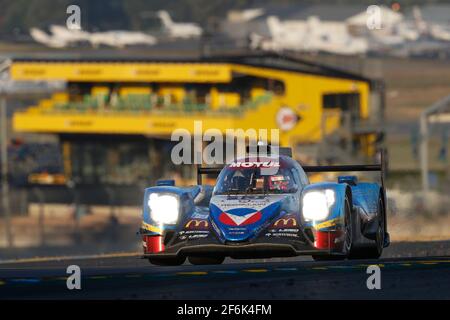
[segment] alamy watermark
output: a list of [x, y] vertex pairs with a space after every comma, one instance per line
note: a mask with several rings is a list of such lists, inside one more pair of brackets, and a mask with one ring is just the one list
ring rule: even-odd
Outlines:
[[81, 268], [77, 265], [71, 265], [67, 267], [66, 272], [66, 273], [71, 275], [66, 279], [66, 285], [68, 290], [81, 290]]
[[66, 21], [66, 27], [70, 30], [81, 30], [81, 8], [77, 5], [71, 5], [67, 7], [66, 12], [69, 16]]
[[377, 265], [369, 265], [366, 271], [367, 274], [370, 274], [366, 282], [366, 285], [369, 290], [380, 290], [381, 288], [381, 271], [379, 266]]
[[372, 5], [368, 7], [366, 11], [367, 15], [366, 25], [369, 30], [378, 30], [382, 29], [382, 12], [380, 6], [376, 5]]
[[[194, 121], [194, 129], [192, 134], [188, 129], [180, 128], [173, 131], [171, 137], [171, 141], [178, 142], [172, 149], [171, 154], [171, 161], [176, 165], [184, 164], [209, 165], [220, 165], [228, 163], [237, 159], [242, 159], [246, 158], [249, 161], [257, 161], [261, 158], [270, 158], [270, 161], [277, 161], [279, 156], [279, 129], [226, 129], [225, 133], [217, 128], [211, 128], [203, 130], [203, 121]], [[267, 175], [276, 173], [277, 168], [269, 165], [261, 164], [261, 167]]]

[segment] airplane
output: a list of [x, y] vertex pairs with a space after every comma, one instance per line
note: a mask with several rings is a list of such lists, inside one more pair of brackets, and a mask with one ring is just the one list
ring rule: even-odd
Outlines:
[[192, 38], [196, 38], [200, 37], [203, 33], [202, 28], [198, 24], [194, 23], [177, 23], [172, 20], [168, 12], [163, 10], [157, 12], [158, 17], [161, 19], [164, 28], [168, 34], [172, 38], [181, 38], [185, 39]]
[[417, 29], [415, 22], [405, 20], [404, 15], [385, 6], [380, 6], [380, 27], [371, 29], [367, 27], [368, 19], [368, 12], [365, 11], [352, 16], [346, 19], [345, 22], [349, 28], [361, 36], [365, 37], [368, 41], [369, 45], [369, 50], [374, 51], [402, 45], [407, 41], [414, 41], [418, 39], [420, 35]]
[[430, 32], [433, 38], [437, 39], [435, 40], [446, 41], [450, 41], [450, 28], [449, 26], [445, 26], [435, 24], [430, 27]]
[[419, 7], [415, 6], [413, 8], [413, 16], [416, 22], [417, 27], [421, 32], [421, 34], [430, 37], [435, 40], [440, 41], [450, 41], [450, 26], [446, 26], [432, 22], [428, 22], [423, 19], [421, 11]]
[[270, 37], [265, 37], [253, 32], [250, 36], [250, 45], [252, 49], [259, 49], [271, 51], [294, 50], [300, 50], [305, 37], [306, 29], [306, 24], [302, 21], [288, 21], [281, 23], [278, 17], [270, 16], [265, 20], [269, 29]]
[[397, 34], [405, 40], [408, 41], [416, 41], [419, 39], [420, 35], [420, 31], [416, 28], [415, 27], [414, 23], [412, 23], [408, 21], [401, 21], [395, 28]]
[[371, 49], [376, 51], [381, 48], [385, 49], [388, 48], [396, 47], [405, 45], [408, 42], [412, 42], [416, 41], [420, 38], [421, 34], [416, 27], [416, 23], [409, 21], [400, 21], [387, 30], [374, 30], [368, 33], [369, 42], [371, 45]]
[[448, 57], [450, 50], [449, 42], [450, 40], [450, 27], [433, 22], [427, 21], [422, 17], [422, 13], [419, 7], [415, 6], [412, 10], [410, 17], [397, 22], [389, 31], [380, 33], [374, 32], [370, 35], [374, 41], [370, 42], [376, 50], [378, 44], [389, 50], [391, 55], [402, 57]]
[[422, 12], [418, 6], [414, 6], [412, 13], [414, 24], [417, 30], [421, 36], [433, 39], [439, 41], [450, 41], [450, 26], [446, 26], [441, 24], [436, 23], [427, 21], [422, 17]]
[[68, 43], [75, 43], [87, 41], [89, 39], [90, 33], [85, 31], [68, 29], [67, 27], [59, 25], [50, 25], [49, 29], [51, 33], [55, 38], [59, 39]]
[[297, 20], [280, 21], [276, 16], [269, 16], [266, 21], [270, 34], [270, 38], [268, 39], [255, 34], [250, 35], [250, 45], [253, 49], [257, 49], [277, 51], [290, 50], [308, 52], [324, 52], [345, 55], [363, 54], [367, 52], [368, 48], [367, 40], [361, 37], [355, 37], [350, 35], [345, 24], [337, 22], [323, 22], [318, 17], [312, 16], [305, 20]]
[[432, 22], [426, 21], [422, 16], [421, 9], [417, 6], [413, 7], [410, 15], [405, 16], [386, 7], [382, 6], [382, 21], [383, 27], [380, 29], [369, 30], [366, 26], [367, 22], [367, 13], [364, 12], [351, 17], [346, 20], [347, 24], [354, 30], [362, 30], [362, 36], [366, 37], [370, 46], [368, 51], [376, 53], [381, 51], [384, 52], [393, 50], [396, 52], [408, 52], [414, 48], [414, 52], [419, 52], [422, 50], [425, 52], [434, 51], [441, 47], [436, 43], [441, 42], [450, 41], [450, 29], [446, 26]]
[[93, 47], [97, 48], [101, 45], [106, 45], [108, 46], [121, 48], [132, 45], [155, 45], [157, 42], [156, 38], [148, 34], [142, 32], [120, 31], [107, 31], [105, 32], [98, 32], [90, 34], [89, 41]]
[[62, 48], [88, 41], [89, 39], [90, 33], [85, 31], [79, 30], [71, 30], [66, 27], [57, 25], [52, 25], [49, 27], [50, 33], [49, 34], [42, 30], [37, 28], [31, 28], [30, 33], [31, 37], [37, 42], [53, 48]]
[[142, 32], [122, 31], [111, 31], [91, 33], [86, 31], [76, 30], [70, 30], [63, 26], [53, 25], [49, 27], [51, 33], [49, 34], [38, 28], [30, 28], [30, 34], [34, 40], [49, 47], [56, 48], [61, 48], [85, 42], [89, 42], [93, 47], [97, 47], [103, 45], [122, 48], [126, 46], [143, 44], [144, 45], [153, 45], [157, 42], [156, 38], [148, 34]]
[[228, 15], [228, 20], [232, 21], [233, 22], [240, 22], [240, 23], [244, 22], [248, 22], [253, 20], [261, 16], [265, 13], [265, 9], [261, 8], [255, 8], [253, 9], [247, 9], [240, 11], [231, 11]]
[[68, 45], [67, 41], [63, 40], [47, 34], [47, 33], [40, 29], [36, 28], [31, 28], [30, 30], [30, 34], [33, 39], [37, 42], [53, 48], [63, 48], [68, 46]]

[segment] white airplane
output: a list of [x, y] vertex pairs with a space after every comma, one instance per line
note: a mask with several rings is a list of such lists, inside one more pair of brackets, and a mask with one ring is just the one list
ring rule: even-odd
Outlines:
[[415, 26], [415, 24], [408, 21], [403, 21], [399, 23], [394, 27], [394, 29], [396, 34], [403, 38], [404, 40], [411, 41], [416, 41], [418, 40], [420, 36], [420, 32], [419, 31]]
[[255, 8], [253, 9], [247, 9], [240, 11], [230, 11], [228, 14], [228, 20], [235, 23], [239, 23], [248, 22], [255, 19], [255, 18], [259, 17], [265, 13], [265, 10], [262, 8]]
[[33, 39], [37, 42], [53, 48], [63, 48], [67, 46], [68, 44], [67, 42], [63, 40], [49, 35], [45, 32], [40, 29], [36, 28], [31, 28], [30, 30], [30, 34]]
[[339, 22], [323, 22], [317, 17], [310, 17], [307, 21], [307, 36], [305, 46], [309, 51], [314, 51], [332, 53], [344, 55], [348, 55], [363, 54], [367, 52], [368, 48], [367, 40], [361, 37], [352, 36], [349, 32], [346, 24]]
[[413, 18], [415, 25], [416, 29], [421, 33], [419, 34], [427, 34], [429, 31], [429, 27], [427, 22], [423, 19], [421, 10], [420, 9], [418, 6], [414, 6], [413, 9]]
[[155, 37], [141, 32], [121, 31], [112, 31], [92, 33], [80, 30], [70, 30], [63, 26], [53, 25], [49, 28], [51, 33], [49, 34], [37, 28], [30, 28], [30, 34], [34, 40], [47, 46], [55, 48], [62, 48], [84, 42], [89, 42], [92, 46], [97, 47], [101, 45], [105, 45], [122, 48], [126, 46], [143, 44], [144, 45], [153, 45], [157, 42]]
[[368, 39], [371, 48], [377, 50], [388, 47], [401, 45], [405, 43], [405, 41], [415, 41], [420, 35], [417, 30], [416, 24], [409, 21], [405, 21], [403, 14], [392, 10], [385, 6], [380, 6], [380, 12], [381, 24], [379, 28], [371, 29], [367, 28], [368, 18], [368, 12], [364, 11], [348, 18], [345, 21], [348, 27], [360, 34]]
[[270, 39], [264, 39], [257, 35], [251, 35], [251, 46], [254, 48], [277, 51], [289, 50], [307, 52], [325, 52], [346, 55], [363, 54], [367, 52], [368, 46], [366, 39], [357, 37], [350, 35], [345, 24], [337, 22], [322, 22], [318, 17], [310, 17], [306, 20], [280, 21], [276, 16], [271, 16], [266, 19], [270, 34]]
[[157, 12], [158, 17], [161, 19], [164, 28], [171, 38], [181, 38], [185, 39], [190, 38], [197, 38], [201, 36], [203, 32], [202, 28], [198, 24], [194, 23], [177, 23], [173, 21], [167, 11], [162, 10]]
[[36, 28], [30, 28], [30, 34], [35, 41], [50, 47], [57, 48], [62, 48], [84, 42], [88, 41], [90, 36], [89, 32], [87, 32], [80, 30], [71, 30], [63, 26], [53, 25], [49, 26], [50, 34], [47, 33], [40, 29]]
[[132, 45], [155, 45], [157, 42], [156, 38], [148, 34], [142, 32], [120, 31], [109, 31], [105, 32], [101, 32], [91, 33], [88, 40], [95, 48], [99, 47], [100, 45], [104, 45], [121, 48]]
[[413, 15], [416, 25], [418, 29], [421, 33], [423, 35], [429, 36], [435, 40], [442, 41], [450, 41], [450, 26], [446, 26], [439, 24], [425, 21], [422, 16], [420, 8], [414, 5], [413, 10]]
[[408, 21], [401, 21], [389, 28], [378, 30], [372, 30], [368, 35], [372, 49], [378, 50], [378, 49], [382, 48], [397, 47], [403, 45], [408, 42], [413, 42], [418, 40], [421, 34], [416, 27], [415, 23]]
[[255, 33], [250, 34], [250, 45], [252, 49], [259, 49], [272, 51], [293, 50], [304, 51], [303, 45], [306, 35], [306, 23], [303, 21], [287, 21], [281, 22], [278, 17], [273, 16], [269, 16], [266, 20], [270, 35], [268, 38]]
[[434, 24], [430, 28], [430, 33], [434, 39], [435, 38], [436, 40], [445, 41], [450, 41], [450, 26], [446, 26]]
[[[427, 21], [423, 18], [421, 10], [418, 6], [414, 6], [412, 10], [412, 20], [400, 23], [397, 27], [407, 40], [414, 41], [418, 40], [421, 36], [435, 40], [442, 41], [450, 41], [450, 26]], [[409, 34], [406, 32], [401, 32], [401, 28], [406, 26], [408, 27]], [[407, 37], [412, 34], [416, 35], [413, 37]]]
[[51, 33], [55, 38], [59, 39], [68, 43], [76, 43], [86, 41], [89, 39], [90, 33], [85, 31], [79, 30], [73, 30], [66, 28], [68, 27], [57, 25], [51, 25], [49, 29]]
[[[372, 51], [376, 52], [381, 49], [390, 51], [391, 55], [404, 57], [409, 56], [416, 56], [447, 55], [448, 45], [443, 43], [450, 41], [450, 27], [433, 22], [427, 21], [422, 17], [422, 13], [419, 7], [415, 6], [412, 10], [411, 14], [406, 16], [396, 13], [400, 18], [389, 21], [392, 22], [380, 30], [371, 30], [367, 35], [370, 41]], [[393, 14], [390, 15], [395, 17]]]

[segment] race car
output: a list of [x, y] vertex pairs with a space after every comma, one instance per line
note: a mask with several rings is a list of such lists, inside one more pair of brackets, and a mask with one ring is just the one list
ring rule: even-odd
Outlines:
[[[359, 182], [356, 176], [339, 176], [336, 182], [309, 183], [307, 172], [327, 172], [380, 171], [383, 178], [383, 165], [313, 166], [302, 166], [292, 158], [290, 149], [281, 148], [277, 156], [248, 156], [234, 161], [221, 168], [198, 168], [198, 185], [187, 187], [176, 187], [173, 180], [160, 180], [156, 186], [145, 189], [143, 208], [143, 219], [140, 231], [143, 240], [144, 258], [157, 265], [181, 265], [188, 259], [191, 264], [221, 264], [226, 257], [237, 259], [288, 257], [310, 255], [316, 260], [355, 259], [359, 258], [376, 259], [389, 244], [386, 216], [386, 198], [383, 182]], [[218, 174], [215, 186], [202, 185], [202, 176], [206, 174], [211, 175]]]

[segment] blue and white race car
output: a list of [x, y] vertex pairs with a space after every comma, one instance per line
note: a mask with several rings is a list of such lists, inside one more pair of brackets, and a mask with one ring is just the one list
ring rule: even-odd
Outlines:
[[[367, 258], [378, 258], [389, 244], [386, 219], [386, 199], [383, 183], [367, 182], [358, 182], [356, 176], [340, 176], [336, 182], [309, 183], [307, 172], [345, 171], [383, 171], [383, 165], [324, 166], [302, 166], [291, 158], [289, 150], [287, 155], [272, 157], [250, 157], [236, 160], [222, 168], [198, 168], [199, 185], [188, 187], [177, 187], [172, 180], [158, 181], [157, 186], [145, 189], [143, 208], [143, 220], [140, 232], [143, 238], [144, 258], [157, 265], [180, 265], [187, 259], [193, 264], [221, 264], [227, 256], [236, 259], [283, 257], [310, 255], [316, 260]], [[201, 184], [202, 174], [219, 174], [215, 187]]]

